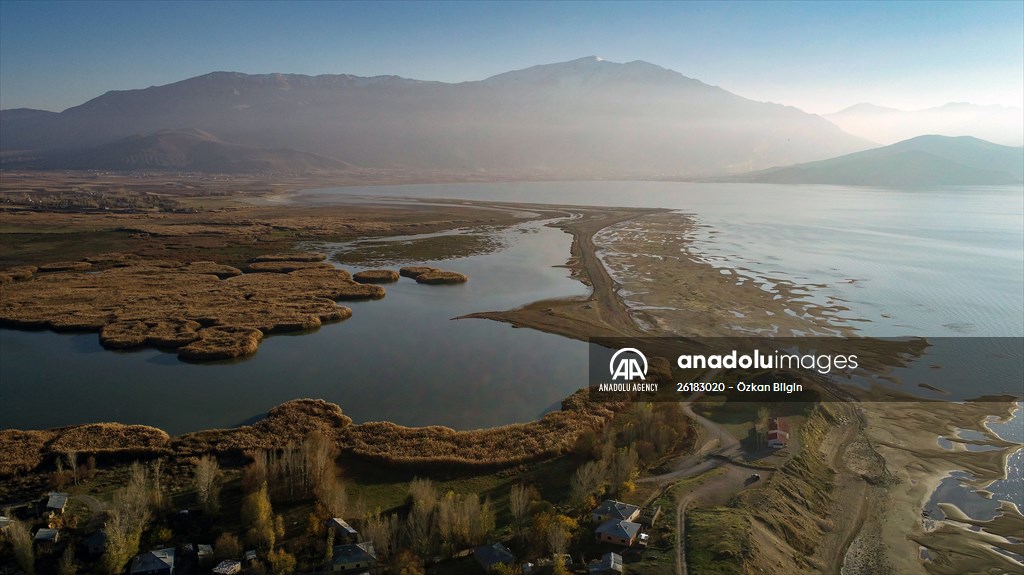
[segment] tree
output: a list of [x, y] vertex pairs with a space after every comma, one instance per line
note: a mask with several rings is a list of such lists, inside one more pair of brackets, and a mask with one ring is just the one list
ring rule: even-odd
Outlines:
[[275, 529], [273, 513], [266, 484], [262, 484], [259, 490], [246, 496], [243, 502], [241, 510], [242, 526], [247, 529], [245, 539], [265, 553], [273, 550], [277, 536]]
[[345, 517], [348, 505], [347, 491], [345, 485], [336, 475], [333, 463], [331, 463], [325, 471], [318, 484], [316, 490], [317, 502], [321, 518], [325, 520], [334, 517]]
[[138, 552], [142, 534], [145, 530], [152, 516], [146, 469], [136, 461], [130, 466], [128, 484], [115, 495], [113, 504], [108, 511], [108, 516], [103, 529], [107, 535], [106, 547], [102, 561], [102, 566], [105, 571], [112, 574], [120, 572], [129, 559]]
[[75, 450], [70, 450], [65, 454], [67, 461], [67, 463], [72, 473], [73, 480], [75, 485], [78, 485], [78, 476], [77, 453]]
[[12, 548], [15, 559], [20, 568], [29, 575], [33, 575], [35, 571], [34, 567], [35, 561], [32, 537], [27, 527], [21, 522], [13, 519], [7, 530], [7, 536]]
[[510, 495], [510, 511], [513, 517], [517, 537], [522, 540], [523, 531], [528, 518], [531, 506], [534, 499], [534, 491], [521, 484], [513, 485]]
[[550, 551], [553, 557], [557, 557], [565, 552], [569, 536], [563, 524], [554, 521], [549, 528], [548, 533], [548, 542]]
[[75, 558], [73, 545], [68, 545], [65, 550], [58, 564], [58, 575], [77, 575], [78, 567]]
[[595, 495], [600, 496], [599, 491], [604, 484], [606, 472], [603, 460], [586, 462], [577, 469], [570, 481], [569, 502], [576, 509], [582, 511], [593, 506]]
[[430, 480], [415, 478], [410, 482], [409, 491], [412, 506], [407, 518], [407, 533], [411, 549], [422, 557], [430, 556], [435, 539], [434, 534], [434, 511], [438, 502], [438, 493]]
[[767, 433], [769, 424], [770, 412], [768, 408], [764, 406], [758, 406], [755, 424], [755, 431], [756, 445], [759, 450], [762, 446], [762, 443]]
[[272, 551], [267, 555], [270, 563], [271, 571], [274, 575], [290, 575], [295, 572], [296, 560], [294, 556], [282, 549], [276, 551]]
[[151, 474], [153, 487], [152, 492], [152, 502], [154, 507], [158, 509], [163, 509], [165, 505], [164, 495], [162, 488], [162, 482], [165, 459], [161, 457], [154, 460], [151, 464]]
[[214, 550], [215, 556], [218, 560], [233, 559], [239, 559], [242, 555], [243, 549], [238, 537], [231, 533], [225, 532], [218, 537], [214, 543]]
[[423, 561], [409, 550], [406, 549], [399, 553], [395, 558], [393, 562], [391, 571], [397, 575], [424, 575], [424, 565]]
[[195, 461], [194, 474], [194, 485], [196, 490], [198, 503], [205, 513], [214, 514], [218, 512], [220, 504], [219, 499], [221, 474], [217, 461], [214, 457], [207, 455]]
[[376, 552], [380, 561], [385, 561], [388, 559], [395, 548], [398, 530], [398, 521], [395, 515], [381, 516], [379, 508], [377, 511], [369, 516], [364, 523], [363, 529], [365, 538], [373, 543]]

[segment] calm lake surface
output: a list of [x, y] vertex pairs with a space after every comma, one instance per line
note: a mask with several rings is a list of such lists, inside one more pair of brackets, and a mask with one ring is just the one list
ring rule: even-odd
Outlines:
[[[154, 425], [173, 433], [241, 424], [288, 399], [313, 396], [337, 403], [357, 421], [388, 420], [407, 425], [441, 424], [464, 429], [531, 420], [586, 383], [586, 344], [484, 320], [450, 320], [474, 311], [506, 309], [548, 297], [586, 294], [586, 289], [560, 268], [569, 255], [570, 235], [534, 222], [501, 234], [505, 247], [493, 253], [424, 264], [467, 273], [471, 282], [457, 286], [422, 286], [406, 279], [389, 286], [385, 300], [352, 304], [353, 318], [310, 334], [269, 337], [255, 356], [239, 362], [199, 365], [180, 363], [175, 355], [153, 350], [117, 354], [100, 348], [96, 334], [73, 335], [0, 329], [0, 428], [41, 428], [85, 422], [114, 421]], [[899, 191], [849, 187], [639, 182], [559, 182], [533, 183], [387, 186], [306, 191], [289, 201], [306, 204], [359, 201], [358, 197], [434, 198], [585, 205], [666, 207], [694, 214], [701, 226], [697, 235], [700, 252], [717, 265], [737, 268], [768, 285], [774, 280], [825, 284], [808, 297], [844, 299], [862, 334], [881, 336], [1024, 336], [1024, 192], [1019, 188], [971, 188]]]

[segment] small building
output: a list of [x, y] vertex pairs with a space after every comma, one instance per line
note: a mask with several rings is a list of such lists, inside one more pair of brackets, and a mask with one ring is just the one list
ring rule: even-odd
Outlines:
[[335, 530], [335, 542], [357, 543], [359, 539], [359, 535], [356, 529], [355, 529], [342, 518], [332, 518], [326, 521], [326, 528]]
[[248, 550], [244, 552], [244, 557], [247, 562], [252, 563], [257, 560], [257, 554], [255, 550]]
[[105, 550], [107, 541], [107, 534], [102, 529], [92, 532], [83, 539], [83, 544], [88, 555], [95, 557], [103, 554]]
[[351, 573], [360, 573], [368, 570], [376, 564], [376, 553], [372, 542], [363, 542], [355, 544], [334, 545], [333, 552], [333, 561], [331, 570], [336, 572]]
[[174, 575], [175, 569], [175, 548], [165, 548], [151, 551], [137, 555], [132, 561], [129, 570], [129, 575]]
[[489, 573], [499, 564], [510, 566], [514, 565], [516, 561], [514, 554], [505, 546], [500, 541], [492, 544], [480, 546], [474, 549], [473, 554], [474, 559], [481, 567], [484, 571]]
[[62, 514], [66, 508], [69, 496], [69, 493], [57, 492], [49, 492], [46, 507], [47, 512], [55, 514]]
[[621, 555], [613, 552], [605, 553], [599, 560], [592, 561], [588, 567], [590, 575], [621, 575], [624, 569]]
[[635, 521], [640, 512], [640, 508], [638, 506], [620, 502], [615, 500], [606, 500], [593, 510], [592, 515], [594, 523], [600, 524], [610, 520], [631, 521]]
[[212, 569], [212, 573], [215, 575], [235, 575], [241, 572], [242, 568], [241, 562], [234, 560], [223, 560]]
[[641, 525], [635, 522], [620, 520], [608, 520], [600, 525], [595, 531], [595, 538], [598, 543], [609, 543], [629, 547], [636, 545], [646, 545], [646, 536], [641, 536]]
[[790, 438], [789, 431], [790, 430], [788, 422], [783, 418], [776, 417], [769, 420], [767, 439], [768, 446], [775, 449], [780, 449], [787, 446]]
[[43, 546], [53, 546], [60, 540], [60, 534], [57, 529], [47, 528], [40, 528], [35, 534], [33, 540], [37, 544]]

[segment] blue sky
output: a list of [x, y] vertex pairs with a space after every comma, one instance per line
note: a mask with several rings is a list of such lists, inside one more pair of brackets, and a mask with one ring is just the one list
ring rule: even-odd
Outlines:
[[862, 101], [912, 110], [955, 101], [1024, 106], [1024, 2], [783, 2], [539, 2], [376, 2], [21, 2], [0, 0], [0, 108], [32, 107], [59, 111], [114, 89], [129, 89], [169, 83], [212, 71], [378, 74], [454, 82], [481, 79], [507, 70], [595, 55], [614, 61], [646, 60], [754, 99], [794, 105], [811, 112], [828, 113]]

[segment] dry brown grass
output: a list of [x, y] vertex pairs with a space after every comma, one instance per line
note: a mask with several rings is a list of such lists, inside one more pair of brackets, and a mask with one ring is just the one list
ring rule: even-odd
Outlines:
[[39, 265], [37, 271], [42, 272], [80, 271], [90, 270], [93, 266], [89, 262], [83, 261], [65, 261], [61, 262], [53, 262]]
[[0, 476], [8, 476], [20, 473], [26, 473], [36, 468], [43, 460], [46, 445], [55, 435], [55, 431], [25, 431], [9, 429], [0, 431], [0, 451], [3, 455], [0, 459]]
[[371, 270], [366, 270], [358, 272], [353, 275], [354, 280], [361, 283], [392, 283], [398, 281], [400, 277], [399, 273], [392, 270], [382, 269], [375, 269]]
[[286, 273], [299, 270], [314, 269], [334, 269], [331, 264], [324, 262], [284, 261], [250, 262], [246, 267], [246, 272], [263, 272]]
[[34, 266], [16, 266], [0, 271], [0, 284], [12, 283], [15, 281], [23, 281], [31, 278], [38, 269]]
[[337, 305], [339, 299], [378, 299], [386, 295], [383, 287], [356, 283], [348, 273], [325, 264], [286, 273], [242, 273], [236, 268], [207, 261], [186, 263], [163, 260], [149, 260], [118, 253], [94, 257], [93, 272], [49, 272], [0, 286], [0, 324], [22, 327], [43, 327], [53, 329], [99, 331], [102, 343], [109, 348], [127, 348], [148, 345], [178, 349], [181, 358], [196, 361], [231, 358], [255, 352], [264, 334], [315, 329], [326, 322], [343, 320], [351, 316], [351, 309]]
[[241, 326], [229, 325], [225, 326], [215, 326], [198, 332], [198, 338], [190, 343], [177, 349], [179, 358], [192, 361], [210, 361], [236, 358], [255, 353], [264, 334], [259, 329]]
[[430, 272], [441, 271], [436, 268], [425, 266], [407, 266], [400, 268], [400, 273], [401, 276], [414, 279], [423, 274]]
[[162, 431], [150, 427], [113, 424], [94, 424], [43, 431], [0, 430], [0, 476], [29, 471], [55, 455], [72, 450], [82, 453], [141, 456], [169, 454], [180, 459], [210, 454], [239, 455], [253, 451], [282, 448], [290, 444], [298, 445], [309, 433], [316, 431], [335, 442], [340, 449], [352, 455], [391, 466], [442, 466], [449, 470], [509, 467], [565, 454], [573, 448], [581, 434], [600, 429], [623, 407], [619, 404], [593, 404], [589, 400], [585, 389], [564, 400], [562, 411], [551, 413], [538, 421], [473, 431], [458, 431], [438, 426], [415, 428], [384, 422], [353, 424], [337, 405], [322, 400], [306, 399], [293, 400], [272, 409], [263, 420], [251, 425], [229, 429], [207, 430], [170, 438]]
[[72, 451], [95, 454], [104, 453], [113, 453], [129, 451], [137, 453], [148, 452], [158, 454], [166, 452], [170, 439], [167, 433], [157, 428], [140, 425], [127, 425], [112, 423], [101, 423], [76, 426], [55, 430], [56, 436], [47, 448], [53, 453], [66, 453]]
[[290, 253], [268, 254], [258, 256], [249, 261], [253, 263], [264, 262], [323, 262], [326, 258], [326, 254], [315, 252], [288, 252]]
[[427, 284], [447, 284], [464, 283], [468, 281], [468, 277], [466, 275], [456, 272], [436, 270], [417, 275], [415, 279], [418, 283]]

